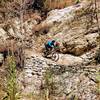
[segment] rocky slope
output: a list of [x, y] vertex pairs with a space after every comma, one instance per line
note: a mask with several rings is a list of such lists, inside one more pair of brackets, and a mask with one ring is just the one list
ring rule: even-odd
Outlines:
[[[24, 98], [24, 100], [27, 100], [27, 94], [29, 94], [33, 93], [33, 95], [35, 95], [42, 92], [40, 92], [41, 89], [41, 85], [44, 85], [44, 82], [45, 80], [43, 76], [45, 75], [47, 69], [49, 68], [49, 69], [53, 74], [52, 78], [54, 83], [56, 83], [53, 85], [57, 87], [52, 90], [53, 91], [55, 91], [54, 94], [52, 94], [50, 95], [55, 97], [51, 100], [65, 100], [68, 96], [68, 98], [72, 98], [72, 96], [74, 96], [78, 98], [80, 100], [85, 100], [83, 99], [90, 100], [99, 100], [96, 93], [96, 80], [97, 74], [95, 74], [99, 72], [99, 67], [100, 65], [94, 66], [96, 65], [86, 65], [86, 64], [89, 60], [85, 63], [85, 62], [82, 58], [78, 57], [74, 57], [70, 55], [65, 55], [60, 55], [60, 61], [56, 62], [51, 61], [44, 58], [40, 56], [33, 53], [32, 52], [31, 56], [27, 57], [26, 60], [26, 64], [24, 68], [23, 73], [20, 74], [19, 80], [21, 83], [22, 88], [20, 88], [21, 90], [22, 95], [26, 96], [22, 98]], [[63, 60], [61, 63], [61, 59]], [[62, 58], [61, 56], [62, 56], [64, 57]], [[49, 74], [51, 73], [46, 73]]]
[[[46, 73], [47, 75], [52, 74], [50, 78], [52, 81], [53, 86], [52, 90], [53, 91], [49, 90], [51, 100], [67, 100], [65, 99], [72, 100], [76, 99], [81, 100], [100, 100], [99, 95], [97, 92], [98, 87], [98, 83], [96, 77], [100, 70], [100, 66], [99, 64], [95, 65], [95, 59], [94, 59], [98, 46], [96, 39], [99, 37], [97, 24], [95, 19], [92, 20], [93, 24], [91, 25], [88, 23], [91, 21], [90, 18], [91, 17], [86, 11], [90, 5], [90, 2], [83, 2], [76, 5], [72, 6], [62, 9], [58, 10], [58, 9], [50, 11], [48, 14], [47, 18], [39, 24], [38, 21], [41, 20], [40, 17], [33, 17], [23, 23], [23, 28], [20, 32], [21, 25], [20, 24], [20, 19], [16, 18], [17, 19], [12, 19], [12, 24], [6, 26], [10, 26], [5, 30], [4, 26], [0, 27], [0, 36], [1, 40], [0, 45], [1, 46], [0, 51], [3, 52], [7, 46], [12, 45], [8, 41], [14, 38], [14, 39], [17, 43], [18, 46], [20, 46], [22, 39], [24, 42], [25, 64], [25, 65], [22, 70], [18, 76], [18, 82], [20, 87], [19, 91], [20, 91], [21, 96], [20, 100], [30, 100], [30, 99], [34, 100], [34, 95], [38, 95], [39, 98], [35, 100], [37, 100], [42, 99], [41, 95], [44, 90], [47, 84], [45, 82], [46, 80], [44, 76]], [[43, 44], [48, 38], [55, 39], [60, 42], [60, 47], [61, 51], [59, 54], [59, 60], [56, 62], [46, 58], [42, 57], [42, 55], [40, 51], [43, 46]], [[1, 63], [3, 58], [3, 57], [1, 52], [0, 61]], [[0, 72], [5, 73], [2, 71], [1, 69]], [[50, 70], [49, 74], [47, 71]], [[16, 48], [15, 46], [15, 50], [16, 52]], [[16, 43], [11, 43], [14, 44]]]
[[[52, 79], [53, 78], [54, 85], [57, 87], [53, 89], [54, 94], [51, 94], [52, 100], [56, 99], [57, 100], [64, 100], [67, 98], [73, 99], [77, 98], [80, 100], [99, 100], [99, 98], [95, 91], [97, 83], [96, 82], [96, 75], [99, 71], [99, 67], [100, 65], [92, 65], [90, 64], [94, 61], [94, 57], [98, 46], [96, 42], [96, 38], [99, 36], [97, 32], [93, 30], [97, 30], [96, 24], [94, 22], [94, 28], [91, 29], [92, 25], [88, 30], [86, 30], [86, 26], [85, 24], [87, 20], [84, 14], [85, 13], [80, 13], [81, 10], [86, 8], [90, 4], [86, 3], [83, 3], [78, 6], [72, 6], [64, 9], [58, 10], [54, 10], [48, 13], [48, 16], [46, 20], [36, 27], [38, 31], [38, 26], [40, 28], [41, 25], [43, 29], [39, 29], [41, 31], [45, 30], [45, 28], [49, 28], [47, 34], [46, 32], [47, 38], [51, 38], [56, 39], [61, 43], [61, 48], [64, 48], [65, 50], [61, 52], [66, 53], [64, 54], [60, 54], [59, 53], [60, 57], [59, 61], [55, 62], [46, 59], [40, 56], [40, 54], [35, 54], [32, 52], [26, 54], [30, 56], [26, 59], [26, 66], [24, 71], [23, 72], [25, 76], [25, 80], [23, 77], [21, 81], [25, 84], [25, 87], [21, 90], [24, 94], [33, 92], [33, 95], [36, 94], [40, 93], [41, 85], [43, 85], [44, 80], [44, 74], [48, 68], [51, 69], [51, 73], [53, 73]], [[75, 19], [75, 17], [81, 15], [80, 20]], [[79, 11], [78, 15], [75, 13]], [[66, 54], [69, 53], [73, 54], [74, 55]], [[40, 48], [41, 46], [43, 44], [40, 44]], [[29, 81], [26, 80], [29, 79]]]

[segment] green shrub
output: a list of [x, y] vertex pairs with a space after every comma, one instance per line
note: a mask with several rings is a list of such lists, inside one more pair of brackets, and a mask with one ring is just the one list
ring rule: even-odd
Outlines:
[[4, 99], [5, 100], [17, 100], [17, 88], [16, 75], [16, 66], [14, 57], [10, 56], [7, 58], [7, 60], [8, 64], [7, 62], [8, 67], [7, 80], [7, 91], [6, 89], [7, 95]]
[[100, 63], [100, 48], [99, 48], [95, 56], [95, 59], [97, 64]]
[[46, 73], [45, 71], [44, 79], [44, 83], [42, 85], [42, 89], [43, 89], [42, 93], [42, 97], [45, 97], [46, 100], [51, 100], [53, 93], [54, 95], [55, 84], [53, 79], [54, 75], [52, 71], [53, 70], [47, 69]]
[[100, 95], [100, 72], [98, 72], [96, 76], [97, 87], [96, 90], [97, 94]]

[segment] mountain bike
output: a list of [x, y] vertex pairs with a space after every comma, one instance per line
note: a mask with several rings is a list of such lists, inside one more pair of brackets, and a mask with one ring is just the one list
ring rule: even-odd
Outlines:
[[43, 53], [43, 57], [49, 58], [53, 60], [54, 61], [58, 61], [59, 59], [59, 55], [57, 51], [59, 50], [54, 47], [52, 50], [48, 50], [48, 52], [44, 47], [42, 51]]

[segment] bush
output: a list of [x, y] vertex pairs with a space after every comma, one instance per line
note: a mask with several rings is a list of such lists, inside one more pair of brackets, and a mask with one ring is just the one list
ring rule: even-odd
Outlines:
[[8, 58], [8, 68], [7, 81], [7, 88], [6, 93], [7, 91], [7, 96], [3, 98], [5, 99], [2, 100], [17, 100], [17, 88], [16, 75], [16, 66], [15, 62], [14, 57], [10, 56]]
[[100, 72], [99, 72], [97, 73], [96, 74], [96, 83], [97, 81], [96, 88], [97, 86], [96, 91], [96, 92], [99, 96], [100, 94]]
[[51, 100], [51, 98], [54, 93], [54, 89], [56, 88], [53, 78], [54, 77], [53, 73], [51, 69], [47, 69], [46, 73], [45, 71], [44, 79], [44, 83], [42, 84], [41, 85], [41, 90], [44, 92], [41, 94], [46, 95], [44, 96], [46, 100]]
[[100, 47], [99, 50], [97, 52], [95, 57], [96, 63], [99, 63], [100, 65]]

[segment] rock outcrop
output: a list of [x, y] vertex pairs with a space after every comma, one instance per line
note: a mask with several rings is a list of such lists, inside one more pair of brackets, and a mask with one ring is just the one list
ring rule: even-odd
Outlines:
[[[96, 72], [97, 74], [99, 70], [98, 68], [99, 66], [92, 65], [88, 65], [88, 61], [89, 63], [91, 60], [91, 58], [89, 58], [91, 54], [91, 53], [86, 54], [88, 55], [84, 55], [81, 57], [76, 57], [69, 55], [60, 55], [60, 60], [56, 62], [52, 61], [51, 61], [48, 59], [44, 58], [37, 54], [35, 54], [31, 52], [29, 57], [27, 55], [26, 62], [23, 72], [19, 75], [19, 82], [21, 86], [20, 90], [22, 94], [20, 95], [24, 95], [24, 99], [28, 97], [26, 96], [32, 93], [34, 94], [32, 95], [37, 95], [41, 93], [40, 91], [42, 91], [42, 87], [44, 89], [46, 84], [45, 83], [46, 78], [45, 80], [44, 76], [45, 74], [49, 75], [50, 74], [51, 76], [51, 72], [53, 74], [52, 78], [54, 83], [50, 83], [53, 84], [54, 88], [55, 86], [57, 87], [52, 90], [54, 94], [50, 94], [52, 95], [56, 95], [53, 97], [57, 100], [61, 100], [67, 98], [65, 97], [71, 98], [74, 96], [80, 99], [85, 100], [83, 99], [90, 100], [96, 100], [97, 98], [96, 94], [93, 92], [91, 91], [95, 91], [96, 87], [95, 88], [96, 82]], [[49, 70], [50, 70], [50, 73], [47, 73], [45, 72]], [[87, 60], [86, 58], [87, 56]]]
[[[54, 39], [60, 42], [63, 49], [62, 53], [70, 53], [77, 56], [81, 55], [90, 50], [96, 47], [97, 45], [96, 41], [97, 37], [99, 37], [98, 33], [98, 29], [95, 27], [91, 29], [91, 27], [95, 26], [96, 24], [96, 19], [93, 19], [92, 21], [94, 24], [90, 26], [89, 25], [90, 23], [91, 25], [90, 15], [85, 13], [87, 10], [91, 10], [90, 9], [89, 7], [91, 6], [90, 2], [84, 2], [77, 5], [71, 6], [60, 10], [56, 9], [49, 12], [46, 20], [40, 24], [40, 25], [43, 30], [44, 26], [45, 28], [49, 28], [49, 30], [47, 34], [49, 37]], [[39, 25], [38, 24], [37, 30], [39, 29]], [[90, 27], [87, 30], [88, 25]]]
[[[50, 11], [47, 16], [46, 20], [45, 20], [39, 24], [37, 20], [37, 19], [31, 18], [27, 21], [26, 21], [21, 24], [19, 23], [21, 23], [20, 19], [16, 18], [17, 19], [12, 19], [11, 23], [5, 27], [4, 28], [5, 25], [0, 28], [0, 46], [3, 48], [0, 48], [1, 52], [5, 50], [7, 46], [11, 47], [11, 41], [17, 42], [19, 45], [23, 40], [24, 44], [25, 62], [25, 66], [23, 66], [23, 70], [19, 73], [18, 77], [18, 82], [20, 87], [19, 89], [21, 97], [20, 100], [30, 100], [30, 95], [34, 96], [35, 94], [39, 96], [40, 93], [47, 95], [43, 92], [48, 84], [50, 85], [50, 88], [48, 88], [50, 94], [48, 94], [54, 98], [51, 100], [63, 100], [67, 99], [67, 98], [71, 100], [75, 99], [84, 100], [98, 100], [97, 87], [98, 83], [96, 77], [100, 70], [100, 64], [96, 65], [95, 63], [95, 59], [94, 59], [98, 46], [96, 39], [99, 37], [98, 33], [98, 29], [96, 26], [95, 19], [93, 19], [94, 24], [93, 25], [93, 29], [91, 24], [87, 30], [88, 23], [86, 22], [89, 21], [90, 16], [86, 13], [85, 12], [90, 5], [90, 2], [83, 2], [76, 5], [72, 6], [62, 9], [58, 10], [58, 9]], [[40, 52], [39, 53], [36, 47], [41, 48], [46, 39], [42, 38], [44, 37], [54, 39], [60, 42], [61, 46], [61, 51], [59, 54], [59, 59], [57, 62], [53, 61], [50, 59], [44, 58]], [[45, 78], [46, 74], [51, 75], [50, 80], [51, 83], [45, 82], [46, 81], [49, 80], [49, 76], [47, 80]], [[44, 34], [40, 35], [42, 29], [42, 31], [49, 30]], [[2, 57], [4, 56], [0, 55], [0, 62], [2, 62]], [[41, 20], [40, 16], [39, 18], [38, 16], [38, 20]], [[50, 90], [52, 86], [53, 86], [52, 91]], [[37, 42], [39, 38], [40, 42]], [[49, 71], [51, 73], [46, 73]]]
[[[96, 86], [96, 75], [99, 71], [99, 67], [100, 65], [91, 65], [95, 59], [94, 59], [97, 49], [97, 44], [96, 40], [99, 35], [98, 35], [97, 31], [98, 31], [97, 27], [92, 28], [92, 31], [91, 29], [92, 25], [87, 31], [87, 28], [85, 24], [88, 19], [87, 18], [85, 14], [85, 12], [80, 12], [84, 9], [85, 11], [90, 4], [91, 3], [84, 2], [83, 3], [59, 10], [53, 10], [48, 13], [47, 19], [40, 24], [36, 27], [35, 26], [34, 31], [39, 31], [43, 30], [48, 29], [48, 32], [46, 33], [47, 37], [55, 39], [61, 43], [61, 47], [65, 51], [61, 51], [65, 54], [59, 54], [60, 58], [57, 62], [52, 61], [49, 59], [43, 58], [40, 54], [40, 53], [35, 54], [35, 52], [28, 53], [26, 54], [30, 56], [26, 56], [26, 62], [25, 67], [19, 78], [19, 82], [22, 82], [20, 83], [23, 87], [21, 88], [22, 94], [23, 95], [32, 93], [35, 94], [39, 94], [42, 86], [42, 89], [45, 88], [45, 82], [44, 74], [45, 76], [47, 70], [49, 69], [50, 71], [51, 72], [47, 74], [53, 74], [52, 78], [54, 83], [51, 83], [55, 86], [54, 90], [52, 90], [54, 94], [50, 94], [57, 100], [64, 100], [67, 98], [72, 99], [91, 100], [96, 100], [98, 99], [97, 94], [94, 93], [97, 87]], [[77, 16], [79, 17], [81, 18], [77, 19]], [[26, 80], [29, 79], [28, 81]]]

